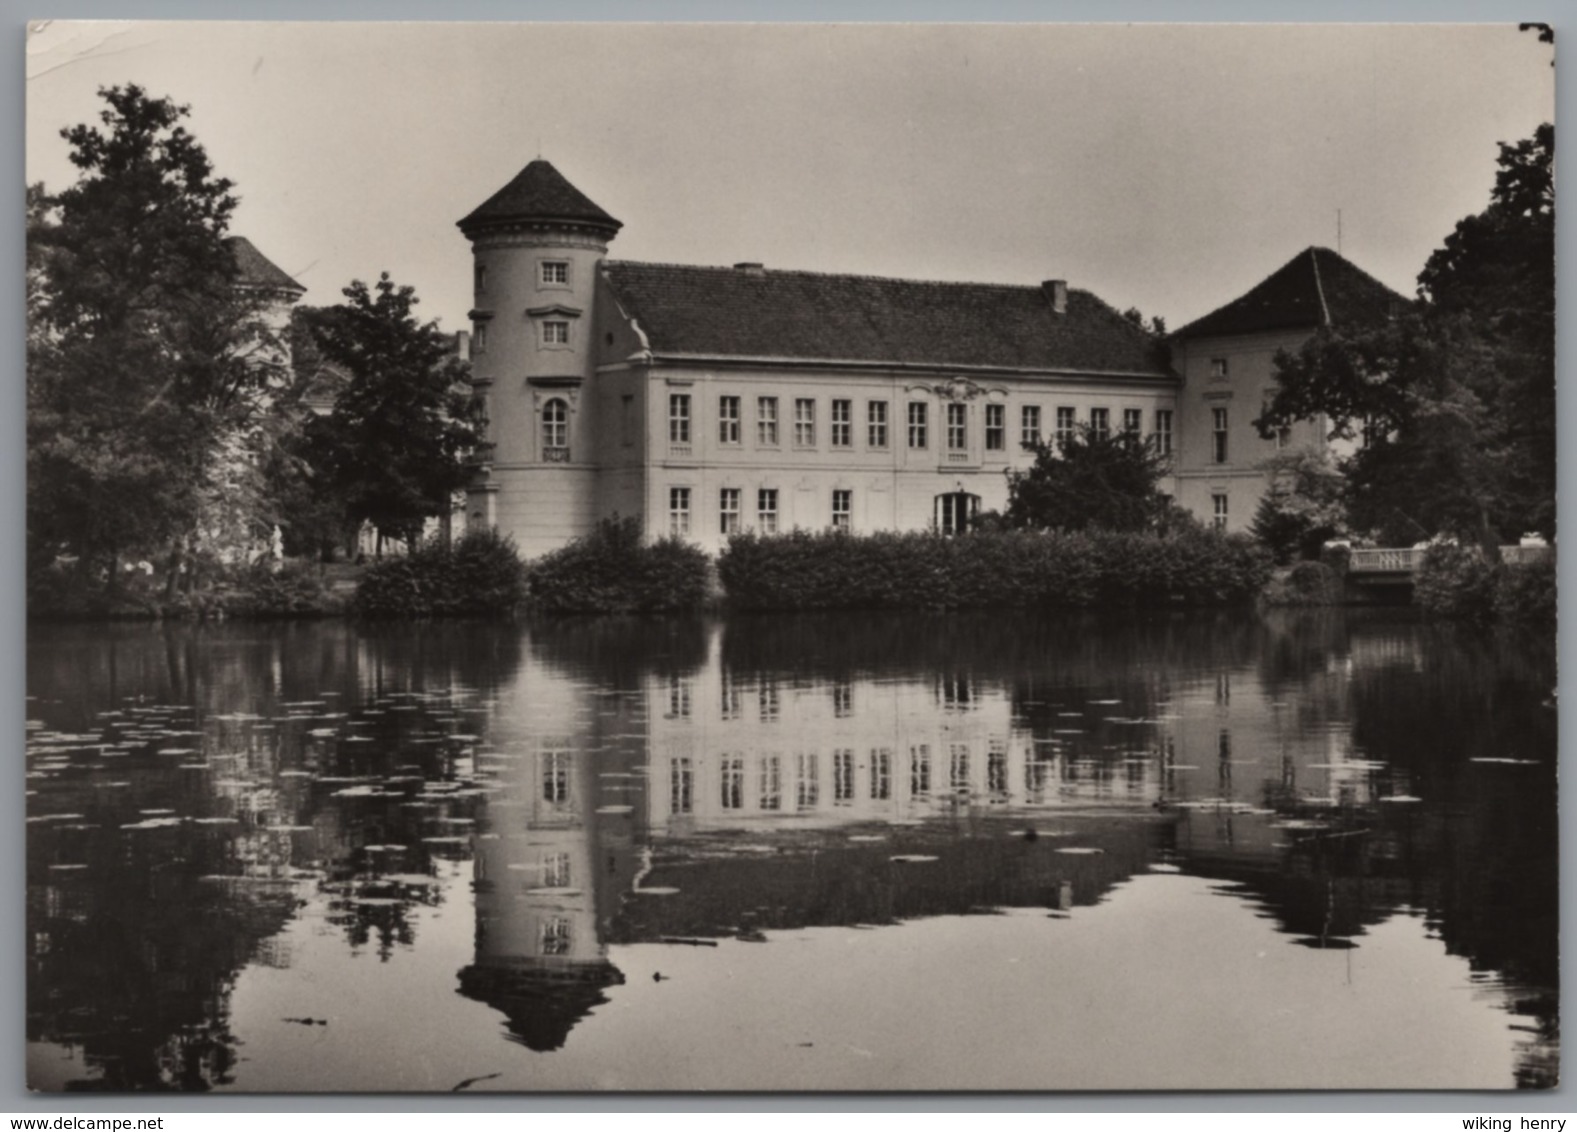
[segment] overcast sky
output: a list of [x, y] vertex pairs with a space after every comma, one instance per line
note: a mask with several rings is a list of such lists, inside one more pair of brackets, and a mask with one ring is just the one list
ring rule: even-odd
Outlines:
[[27, 177], [59, 190], [74, 179], [58, 129], [96, 116], [99, 86], [135, 82], [193, 107], [189, 125], [242, 198], [233, 226], [309, 289], [305, 302], [334, 303], [346, 282], [386, 271], [418, 289], [424, 314], [458, 329], [470, 304], [470, 254], [454, 223], [539, 154], [626, 226], [609, 249], [614, 258], [704, 264], [757, 260], [776, 268], [1028, 284], [1061, 277], [1117, 306], [1164, 316], [1173, 328], [1235, 297], [1309, 244], [1337, 245], [1356, 263], [1403, 293], [1457, 220], [1486, 206], [1500, 141], [1517, 141], [1554, 116], [1552, 48], [1512, 25], [802, 25], [143, 23], [53, 23], [34, 31], [28, 48]]

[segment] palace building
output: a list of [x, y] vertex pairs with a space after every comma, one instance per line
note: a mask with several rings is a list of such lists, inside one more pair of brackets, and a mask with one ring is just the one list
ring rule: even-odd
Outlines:
[[1230, 531], [1247, 527], [1266, 482], [1263, 462], [1281, 447], [1324, 444], [1323, 420], [1266, 439], [1252, 425], [1268, 390], [1273, 352], [1338, 319], [1383, 316], [1401, 298], [1327, 249], [1308, 249], [1254, 290], [1173, 336], [1171, 359], [1143, 329], [1092, 294], [1055, 279], [1033, 286], [930, 282], [769, 269], [758, 263], [708, 267], [611, 261], [605, 252], [623, 226], [539, 158], [458, 223], [474, 254], [473, 382], [488, 417], [488, 442], [467, 500], [468, 525], [502, 529], [530, 557], [555, 549], [611, 516], [637, 516], [649, 538], [671, 533], [716, 552], [733, 532], [808, 529], [958, 531], [978, 512], [1006, 507], [1008, 470], [1030, 466], [1029, 442], [1065, 437], [1081, 426], [1143, 438], [1174, 459], [1165, 489], [1198, 516]]

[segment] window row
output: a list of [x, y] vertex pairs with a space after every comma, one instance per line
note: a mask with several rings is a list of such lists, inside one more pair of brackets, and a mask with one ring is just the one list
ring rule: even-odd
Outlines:
[[[742, 396], [724, 395], [718, 398], [717, 439], [722, 446], [742, 445], [745, 432]], [[831, 448], [853, 448], [856, 438], [854, 400], [838, 398], [830, 401], [828, 438]], [[774, 395], [755, 398], [755, 442], [758, 447], [780, 447], [780, 399]], [[818, 444], [818, 401], [812, 398], [794, 398], [792, 442], [795, 448], [815, 448]], [[884, 399], [865, 401], [864, 431], [866, 448], [881, 450], [890, 447], [890, 403]], [[969, 407], [961, 403], [946, 403], [942, 420], [944, 448], [951, 453], [969, 451]], [[669, 443], [689, 446], [695, 429], [691, 394], [675, 393], [669, 396]], [[931, 447], [930, 403], [913, 401], [905, 405], [904, 438], [909, 449], [923, 450]], [[1007, 410], [1003, 404], [986, 404], [983, 409], [984, 446], [987, 451], [1007, 450]], [[1023, 405], [1019, 417], [1019, 444], [1031, 448], [1044, 439], [1040, 405]], [[1152, 436], [1160, 454], [1171, 454], [1173, 441], [1173, 410], [1154, 410]], [[1079, 428], [1074, 407], [1058, 406], [1056, 412], [1055, 440], [1060, 444], [1070, 443]], [[1092, 408], [1087, 422], [1092, 433], [1104, 439], [1111, 435], [1111, 416], [1108, 408]], [[1123, 409], [1122, 434], [1137, 439], [1143, 434], [1143, 410]]]
[[[754, 494], [753, 527], [761, 534], [774, 534], [780, 530], [780, 493], [778, 488], [760, 488]], [[743, 531], [745, 494], [743, 489], [725, 487], [718, 491], [719, 532], [725, 536]], [[694, 494], [691, 487], [670, 487], [668, 497], [669, 533], [677, 537], [691, 534]], [[833, 489], [831, 493], [830, 527], [835, 530], [852, 530], [853, 491], [849, 489]]]
[[[538, 284], [545, 286], [568, 286], [570, 266], [568, 260], [539, 260], [538, 265]], [[474, 293], [479, 296], [486, 294], [488, 289], [488, 267], [484, 264], [477, 262], [474, 266]]]

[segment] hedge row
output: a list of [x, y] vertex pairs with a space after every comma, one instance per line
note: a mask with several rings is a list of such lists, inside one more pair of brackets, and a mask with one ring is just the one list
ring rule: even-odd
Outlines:
[[524, 601], [526, 590], [526, 569], [512, 541], [494, 531], [469, 532], [450, 547], [436, 541], [423, 544], [406, 555], [377, 562], [363, 575], [351, 604], [352, 612], [365, 617], [486, 616], [512, 614]]
[[1270, 556], [1249, 538], [1199, 529], [1167, 534], [1055, 534], [1013, 531], [979, 532], [948, 538], [926, 533], [882, 533], [865, 536], [800, 532], [774, 536], [744, 535], [733, 538], [718, 560], [718, 573], [730, 604], [743, 609], [813, 610], [995, 607], [1026, 608], [1172, 604], [1222, 604], [1252, 600], [1269, 577]]
[[604, 521], [589, 535], [534, 562], [529, 569], [529, 606], [534, 612], [623, 613], [676, 612], [698, 609], [706, 600], [709, 587], [710, 560], [702, 550], [677, 539], [667, 538], [642, 546], [640, 521], [634, 518]]

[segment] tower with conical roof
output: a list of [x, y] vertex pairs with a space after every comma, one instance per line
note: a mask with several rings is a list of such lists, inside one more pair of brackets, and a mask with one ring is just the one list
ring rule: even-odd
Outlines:
[[472, 246], [474, 290], [472, 360], [473, 382], [488, 417], [488, 448], [468, 496], [468, 525], [514, 531], [526, 556], [535, 555], [588, 532], [596, 515], [597, 471], [593, 398], [585, 395], [594, 372], [593, 311], [598, 265], [621, 224], [572, 185], [548, 161], [537, 158], [457, 224]]

